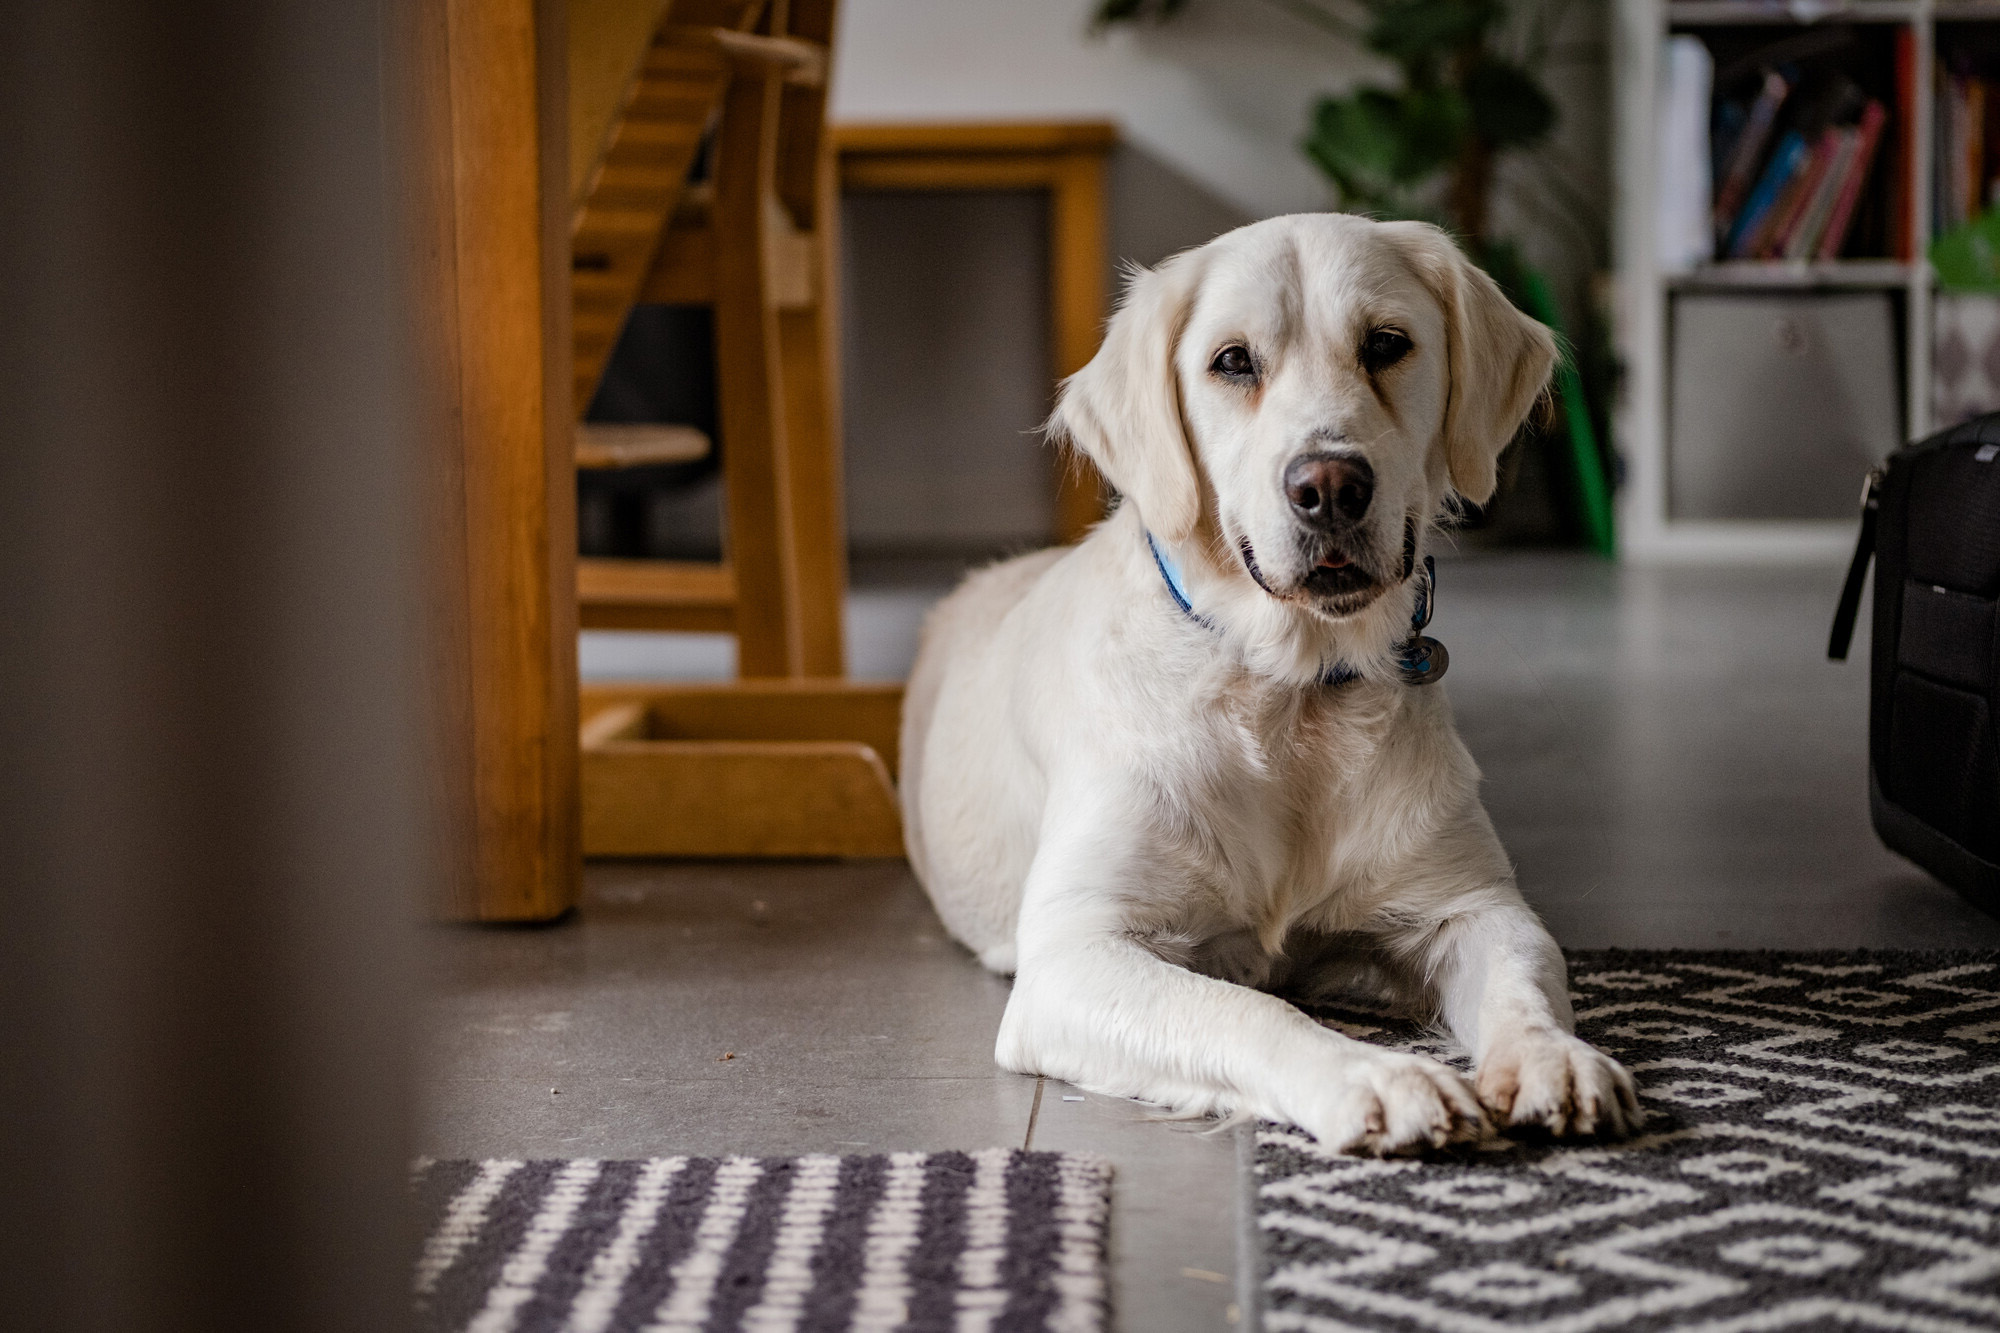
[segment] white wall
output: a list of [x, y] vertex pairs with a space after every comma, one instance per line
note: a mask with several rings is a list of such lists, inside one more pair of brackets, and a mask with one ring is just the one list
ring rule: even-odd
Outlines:
[[[844, 0], [832, 92], [835, 119], [851, 121], [1104, 118], [1118, 122], [1128, 143], [1249, 218], [1338, 206], [1334, 191], [1298, 148], [1312, 106], [1320, 95], [1344, 92], [1366, 77], [1394, 83], [1394, 68], [1377, 64], [1349, 43], [1285, 12], [1282, 0], [1195, 0], [1169, 25], [1126, 25], [1101, 36], [1088, 31], [1094, 0]], [[1561, 109], [1552, 149], [1572, 162], [1574, 189], [1601, 208], [1609, 204], [1608, 119], [1604, 5], [1565, 5], [1557, 53], [1542, 75]], [[1523, 212], [1519, 196], [1503, 187], [1494, 203], [1500, 232], [1518, 236], [1567, 302], [1580, 300], [1589, 272], [1607, 263], [1603, 240], [1551, 225], [1546, 210]]]
[[1319, 94], [1337, 91], [1371, 68], [1351, 47], [1270, 5], [1196, 3], [1169, 25], [1128, 27], [1097, 37], [1087, 31], [1093, 0], [844, 0], [831, 96], [834, 118], [845, 121], [1111, 118], [1128, 140], [1251, 217], [1328, 208], [1334, 196], [1322, 177], [1297, 149], [1311, 104]]

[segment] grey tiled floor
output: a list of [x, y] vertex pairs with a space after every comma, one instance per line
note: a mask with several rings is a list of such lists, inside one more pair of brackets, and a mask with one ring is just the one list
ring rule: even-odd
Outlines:
[[[1008, 988], [948, 941], [901, 862], [591, 866], [583, 911], [550, 929], [435, 930], [424, 1151], [447, 1155], [638, 1156], [670, 1153], [876, 1151], [1018, 1144], [1099, 1152], [1117, 1167], [1113, 1223], [1119, 1327], [1139, 1333], [1226, 1328], [1236, 1293], [1236, 1171], [1232, 1136], [1154, 1119], [1138, 1106], [1047, 1084], [997, 1072], [989, 1051]], [[1866, 824], [1864, 669], [1821, 658], [1838, 569], [1621, 570], [1584, 557], [1483, 556], [1444, 563], [1435, 633], [1452, 648], [1450, 689], [1461, 728], [1486, 773], [1485, 798], [1529, 896], [1563, 943], [1580, 947], [2000, 947], [2000, 926], [1880, 848]], [[915, 620], [937, 588], [864, 588], [850, 607], [857, 662], [871, 674], [893, 674], [909, 654]], [[715, 670], [715, 645], [595, 639], [585, 645], [585, 670], [697, 675]]]

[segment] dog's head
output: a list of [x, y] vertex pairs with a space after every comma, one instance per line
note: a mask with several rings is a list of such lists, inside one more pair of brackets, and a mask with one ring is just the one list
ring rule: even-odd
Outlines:
[[1277, 218], [1240, 229], [1134, 276], [1096, 357], [1065, 383], [1050, 427], [1085, 450], [1160, 539], [1205, 550], [1268, 598], [1334, 622], [1354, 617], [1407, 579], [1425, 532], [1452, 492], [1481, 504], [1495, 491], [1497, 458], [1544, 391], [1557, 354], [1550, 332], [1518, 311], [1442, 231], [1426, 224], [1322, 214]]

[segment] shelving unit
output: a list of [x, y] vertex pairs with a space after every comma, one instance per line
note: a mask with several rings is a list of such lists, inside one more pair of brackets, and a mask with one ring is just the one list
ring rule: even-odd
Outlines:
[[[1667, 273], [1657, 263], [1658, 168], [1663, 44], [1670, 33], [1746, 26], [1785, 27], [1833, 23], [1905, 26], [1913, 31], [1915, 94], [1903, 188], [1910, 191], [1910, 224], [1920, 255], [1930, 236], [1935, 102], [1933, 92], [1939, 21], [2000, 20], [2000, 0], [1852, 0], [1848, 3], [1761, 3], [1756, 0], [1618, 0], [1614, 11], [1615, 107], [1614, 141], [1619, 183], [1614, 238], [1619, 280], [1617, 340], [1626, 375], [1617, 434], [1627, 467], [1618, 513], [1622, 554], [1641, 563], [1714, 560], [1803, 561], [1834, 560], [1853, 547], [1854, 520], [1692, 520], [1670, 512], [1670, 312], [1675, 299], [1689, 293], [1892, 292], [1900, 299], [1901, 421], [1906, 439], [1930, 431], [1932, 279], [1929, 263], [1891, 258], [1844, 259], [1824, 262], [1738, 261], [1707, 264], [1690, 273]], [[1885, 152], [1877, 177], [1895, 159]]]
[[1860, 259], [1817, 262], [1728, 261], [1710, 264], [1691, 272], [1662, 275], [1670, 290], [1709, 290], [1904, 289], [1918, 279], [1918, 266], [1897, 261]]

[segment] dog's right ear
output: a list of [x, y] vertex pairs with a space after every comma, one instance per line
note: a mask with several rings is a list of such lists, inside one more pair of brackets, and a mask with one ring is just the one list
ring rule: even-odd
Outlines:
[[1193, 453], [1184, 427], [1174, 353], [1187, 320], [1202, 263], [1198, 252], [1175, 256], [1152, 270], [1135, 270], [1097, 353], [1089, 363], [1063, 382], [1055, 410], [1045, 428], [1050, 436], [1070, 442], [1088, 455], [1119, 492], [1136, 504], [1148, 529], [1170, 543], [1192, 537], [1199, 520], [1199, 489]]

